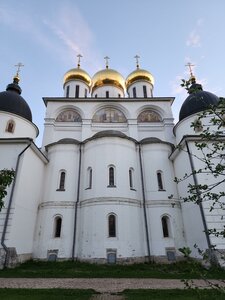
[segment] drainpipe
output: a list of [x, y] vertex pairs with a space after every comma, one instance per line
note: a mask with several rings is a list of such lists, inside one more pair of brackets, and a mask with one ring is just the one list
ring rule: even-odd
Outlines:
[[75, 246], [76, 242], [77, 224], [77, 215], [78, 205], [80, 198], [80, 185], [81, 173], [81, 169], [82, 151], [82, 146], [80, 143], [79, 148], [79, 161], [78, 174], [77, 191], [77, 196], [75, 204], [74, 219], [74, 231], [73, 236], [72, 253], [72, 259], [74, 262], [75, 258]]
[[1, 244], [6, 254], [4, 262], [4, 269], [7, 265], [7, 262], [9, 249], [8, 248], [5, 243], [5, 240], [6, 234], [9, 218], [14, 193], [16, 182], [19, 166], [21, 157], [26, 150], [31, 146], [31, 141], [25, 148], [25, 149], [20, 152], [17, 158], [16, 166], [15, 171], [15, 176], [13, 182], [8, 205], [7, 209], [6, 216], [4, 224], [3, 231], [1, 239]]
[[202, 203], [201, 194], [198, 187], [198, 182], [197, 177], [195, 173], [194, 163], [192, 155], [189, 148], [188, 142], [185, 139], [185, 143], [187, 150], [189, 159], [192, 172], [192, 175], [194, 183], [196, 187], [196, 191], [198, 200], [198, 204], [199, 206], [203, 224], [204, 230], [210, 257], [211, 264], [218, 264], [217, 258], [214, 253], [212, 247], [208, 231], [208, 228], [206, 220]]
[[148, 257], [148, 261], [151, 262], [150, 245], [149, 237], [148, 224], [147, 220], [146, 205], [145, 189], [144, 184], [143, 168], [142, 163], [141, 145], [139, 143], [139, 160], [140, 164], [141, 178], [142, 194], [143, 200], [143, 205], [144, 219], [145, 229], [146, 237], [147, 247]]

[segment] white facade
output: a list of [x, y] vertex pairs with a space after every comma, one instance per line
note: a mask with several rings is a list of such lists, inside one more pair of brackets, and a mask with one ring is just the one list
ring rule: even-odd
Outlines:
[[[175, 98], [169, 97], [152, 98], [153, 83], [151, 73], [149, 81], [137, 79], [132, 75], [132, 81], [127, 91], [122, 88], [126, 83], [114, 70], [106, 69], [106, 83], [101, 84], [98, 77], [92, 87], [94, 91], [90, 89], [88, 74], [79, 68], [71, 70], [64, 83], [64, 97], [56, 98], [43, 98], [46, 106], [45, 127], [41, 151], [34, 143], [37, 132], [35, 125], [19, 116], [5, 111], [0, 111], [1, 120], [0, 127], [0, 169], [7, 168], [16, 170], [16, 176], [5, 200], [5, 206], [0, 214], [1, 256], [0, 265], [10, 261], [10, 253], [15, 253], [20, 261], [31, 258], [40, 259], [75, 259], [100, 262], [162, 260], [174, 260], [180, 257], [178, 249], [188, 245], [193, 250], [192, 255], [197, 258], [198, 254], [194, 248], [194, 243], [207, 250], [207, 245], [201, 213], [197, 205], [182, 203], [179, 198], [186, 195], [188, 181], [178, 185], [174, 181], [175, 176], [180, 178], [191, 169], [187, 154], [179, 150], [174, 151], [174, 145], [184, 142], [186, 134], [193, 137], [189, 140], [191, 151], [195, 152], [194, 145], [194, 131], [190, 127], [190, 121], [193, 117], [181, 121], [174, 127], [171, 106]], [[12, 119], [15, 123], [15, 131], [7, 132], [7, 122]], [[204, 207], [206, 221], [213, 223], [206, 207]], [[213, 221], [216, 227], [219, 223], [219, 214]], [[224, 249], [224, 242], [220, 239], [219, 248]], [[136, 88], [136, 97], [130, 93]], [[142, 87], [146, 86], [147, 96]], [[86, 76], [84, 81], [81, 76]], [[128, 91], [129, 97], [125, 96]]]

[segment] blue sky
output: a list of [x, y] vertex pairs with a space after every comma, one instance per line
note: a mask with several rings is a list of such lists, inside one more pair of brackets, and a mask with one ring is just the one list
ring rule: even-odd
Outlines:
[[196, 65], [194, 72], [199, 82], [203, 84], [203, 88], [225, 98], [225, 27], [224, 23], [225, 7], [225, 0], [169, 0], [116, 0], [110, 1], [92, 0], [0, 0], [0, 90], [5, 90], [6, 85], [10, 82], [16, 71], [15, 64], [22, 62], [25, 66], [21, 71], [21, 80], [20, 85], [23, 90], [22, 96], [26, 99], [32, 110], [34, 123], [40, 128], [39, 145], [43, 134], [43, 123], [45, 108], [41, 97], [63, 96], [62, 81], [64, 73], [69, 69], [76, 66], [76, 55], [80, 52], [83, 56], [81, 65], [91, 76], [104, 67], [104, 56], [108, 55], [110, 59], [110, 67], [122, 73], [125, 78], [135, 69], [135, 55], [139, 54], [141, 67], [150, 71], [155, 79], [154, 96], [169, 96], [176, 97], [173, 107], [174, 117], [177, 122], [180, 107], [186, 96], [186, 92], [180, 88], [180, 78], [188, 78], [188, 71], [185, 65], [189, 61]]

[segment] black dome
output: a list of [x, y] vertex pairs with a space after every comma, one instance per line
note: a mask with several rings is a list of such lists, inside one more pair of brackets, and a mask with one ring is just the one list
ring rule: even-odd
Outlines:
[[198, 91], [193, 93], [192, 93], [187, 97], [182, 106], [180, 110], [179, 118], [179, 122], [180, 121], [189, 116], [196, 113], [203, 111], [207, 109], [212, 105], [217, 105], [219, 100], [219, 98], [215, 95], [209, 92], [205, 91]]
[[24, 118], [32, 122], [32, 114], [29, 106], [22, 96], [20, 96], [21, 90], [21, 89], [18, 84], [14, 81], [14, 83], [9, 84], [6, 91], [0, 93], [0, 111], [3, 111], [15, 114]]

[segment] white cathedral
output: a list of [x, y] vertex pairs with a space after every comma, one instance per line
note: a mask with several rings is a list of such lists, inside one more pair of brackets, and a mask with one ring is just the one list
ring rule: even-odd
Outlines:
[[64, 95], [60, 97], [43, 97], [46, 109], [42, 147], [37, 147], [35, 140], [39, 132], [37, 127], [32, 121], [32, 113], [27, 103], [21, 96], [18, 73], [4, 91], [0, 93], [0, 169], [15, 169], [15, 177], [4, 200], [5, 204], [0, 213], [0, 266], [9, 266], [16, 262], [22, 262], [30, 259], [51, 260], [69, 259], [92, 262], [109, 263], [156, 261], [176, 261], [182, 256], [178, 249], [184, 247], [190, 247], [192, 251], [191, 256], [199, 257], [195, 245], [204, 250], [215, 244], [218, 249], [225, 249], [224, 239], [206, 235], [207, 228], [223, 228], [225, 224], [218, 209], [213, 214], [209, 212], [209, 204], [205, 203], [199, 205], [183, 202], [182, 198], [187, 196], [187, 184], [196, 180], [200, 183], [210, 179], [198, 175], [179, 184], [174, 182], [175, 177], [181, 177], [200, 167], [200, 162], [195, 157], [196, 152], [195, 141], [199, 139], [199, 133], [191, 125], [198, 113], [206, 108], [208, 104], [215, 104], [218, 100], [217, 96], [202, 90], [198, 92], [205, 101], [196, 101], [196, 94], [190, 94], [184, 102], [180, 111], [179, 122], [174, 126], [171, 107], [175, 97], [153, 97], [154, 78], [150, 72], [140, 68], [138, 61], [136, 69], [126, 79], [118, 72], [110, 68], [106, 58], [106, 68], [97, 72], [92, 78], [80, 66], [79, 60], [77, 67], [66, 72], [63, 83]]

